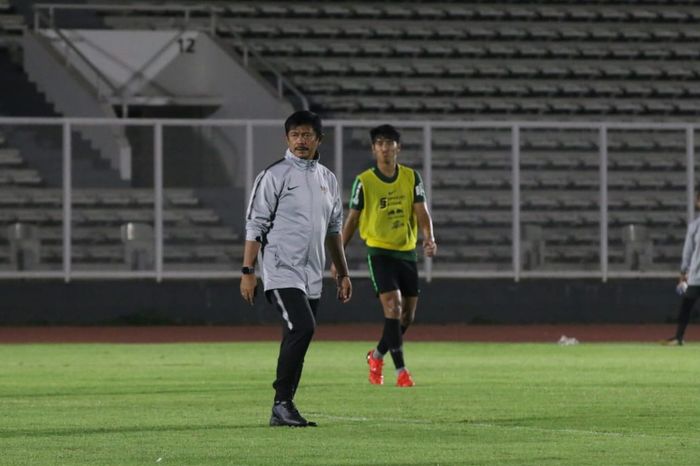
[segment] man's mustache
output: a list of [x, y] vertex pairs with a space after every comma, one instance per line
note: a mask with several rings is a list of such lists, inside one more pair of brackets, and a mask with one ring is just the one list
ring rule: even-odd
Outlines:
[[308, 150], [310, 149], [306, 146], [295, 146], [295, 150]]

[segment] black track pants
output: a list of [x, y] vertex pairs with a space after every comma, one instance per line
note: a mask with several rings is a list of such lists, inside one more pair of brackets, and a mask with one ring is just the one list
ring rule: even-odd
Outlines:
[[292, 400], [294, 396], [301, 377], [305, 355], [311, 341], [316, 325], [316, 314], [319, 303], [319, 299], [309, 299], [301, 290], [294, 288], [285, 288], [281, 289], [268, 290], [266, 296], [276, 307], [282, 318], [283, 337], [281, 342], [277, 366], [276, 379], [273, 384], [275, 391], [275, 401]]

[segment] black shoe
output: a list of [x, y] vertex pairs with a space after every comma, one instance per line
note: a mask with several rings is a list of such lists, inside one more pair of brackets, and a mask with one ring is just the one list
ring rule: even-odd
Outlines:
[[272, 413], [269, 424], [271, 426], [281, 426], [304, 427], [310, 426], [314, 427], [318, 425], [314, 422], [311, 422], [302, 417], [291, 400], [287, 401], [275, 402], [272, 408]]

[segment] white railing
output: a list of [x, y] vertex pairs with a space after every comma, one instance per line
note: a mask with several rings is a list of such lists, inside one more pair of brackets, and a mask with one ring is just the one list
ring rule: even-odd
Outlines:
[[[436, 130], [488, 130], [499, 129], [511, 133], [512, 225], [512, 268], [508, 270], [469, 270], [469, 264], [465, 264], [465, 270], [442, 270], [434, 268], [431, 260], [425, 259], [422, 275], [426, 278], [509, 278], [517, 281], [524, 278], [595, 278], [605, 281], [612, 278], [653, 277], [669, 277], [677, 274], [677, 269], [648, 271], [630, 270], [609, 270], [608, 245], [608, 195], [607, 191], [608, 155], [608, 134], [610, 130], [676, 130], [685, 135], [687, 221], [694, 217], [694, 132], [700, 125], [687, 123], [555, 122], [448, 122], [442, 121], [326, 120], [323, 125], [334, 134], [334, 145], [324, 149], [326, 160], [334, 160], [335, 171], [342, 188], [344, 157], [344, 131], [355, 128], [366, 129], [376, 125], [390, 123], [401, 129], [411, 129], [422, 131], [422, 172], [429, 202], [433, 192], [433, 149]], [[244, 189], [247, 197], [251, 190], [255, 174], [254, 154], [254, 130], [260, 128], [282, 128], [284, 122], [277, 120], [140, 119], [50, 118], [22, 118], [0, 117], [0, 124], [4, 129], [16, 126], [48, 126], [62, 129], [62, 161], [63, 267], [59, 270], [0, 271], [0, 279], [48, 278], [69, 280], [84, 279], [135, 279], [150, 278], [159, 281], [167, 279], [228, 279], [240, 276], [236, 263], [230, 271], [212, 270], [168, 270], [163, 267], [163, 170], [164, 162], [163, 129], [174, 127], [210, 127], [243, 129], [244, 141]], [[71, 260], [72, 236], [72, 201], [74, 187], [72, 181], [73, 146], [70, 135], [75, 126], [136, 126], [153, 128], [153, 180], [154, 200], [155, 264], [153, 270], [146, 271], [100, 270], [74, 270]], [[522, 131], [533, 129], [582, 130], [597, 131], [599, 143], [600, 265], [599, 270], [522, 270], [521, 245], [521, 195], [520, 156]], [[352, 273], [357, 276], [367, 276], [364, 270], [356, 270]], [[241, 199], [241, 211], [245, 211], [246, 199]], [[440, 242], [440, 230], [435, 233]]]

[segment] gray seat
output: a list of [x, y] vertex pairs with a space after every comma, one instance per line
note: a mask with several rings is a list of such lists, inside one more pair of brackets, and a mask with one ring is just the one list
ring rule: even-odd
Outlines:
[[22, 165], [24, 161], [21, 156], [19, 150], [12, 148], [0, 148], [0, 166], [7, 167], [16, 167]]
[[623, 227], [621, 232], [624, 246], [624, 265], [630, 270], [645, 270], [649, 269], [653, 261], [653, 245], [651, 241], [646, 227], [642, 225], [629, 224]]
[[522, 227], [521, 253], [522, 255], [521, 262], [523, 270], [534, 270], [540, 268], [545, 264], [546, 244], [543, 232], [542, 226], [538, 225], [531, 225], [527, 224]]
[[148, 270], [153, 268], [154, 264], [154, 234], [152, 226], [144, 223], [129, 222], [124, 224], [120, 227], [121, 239], [124, 247], [123, 252], [124, 261], [130, 270]]
[[41, 242], [39, 234], [39, 229], [34, 225], [23, 223], [15, 223], [8, 226], [6, 230], [7, 237], [10, 247], [10, 264], [14, 269], [19, 271], [36, 269], [41, 261]]

